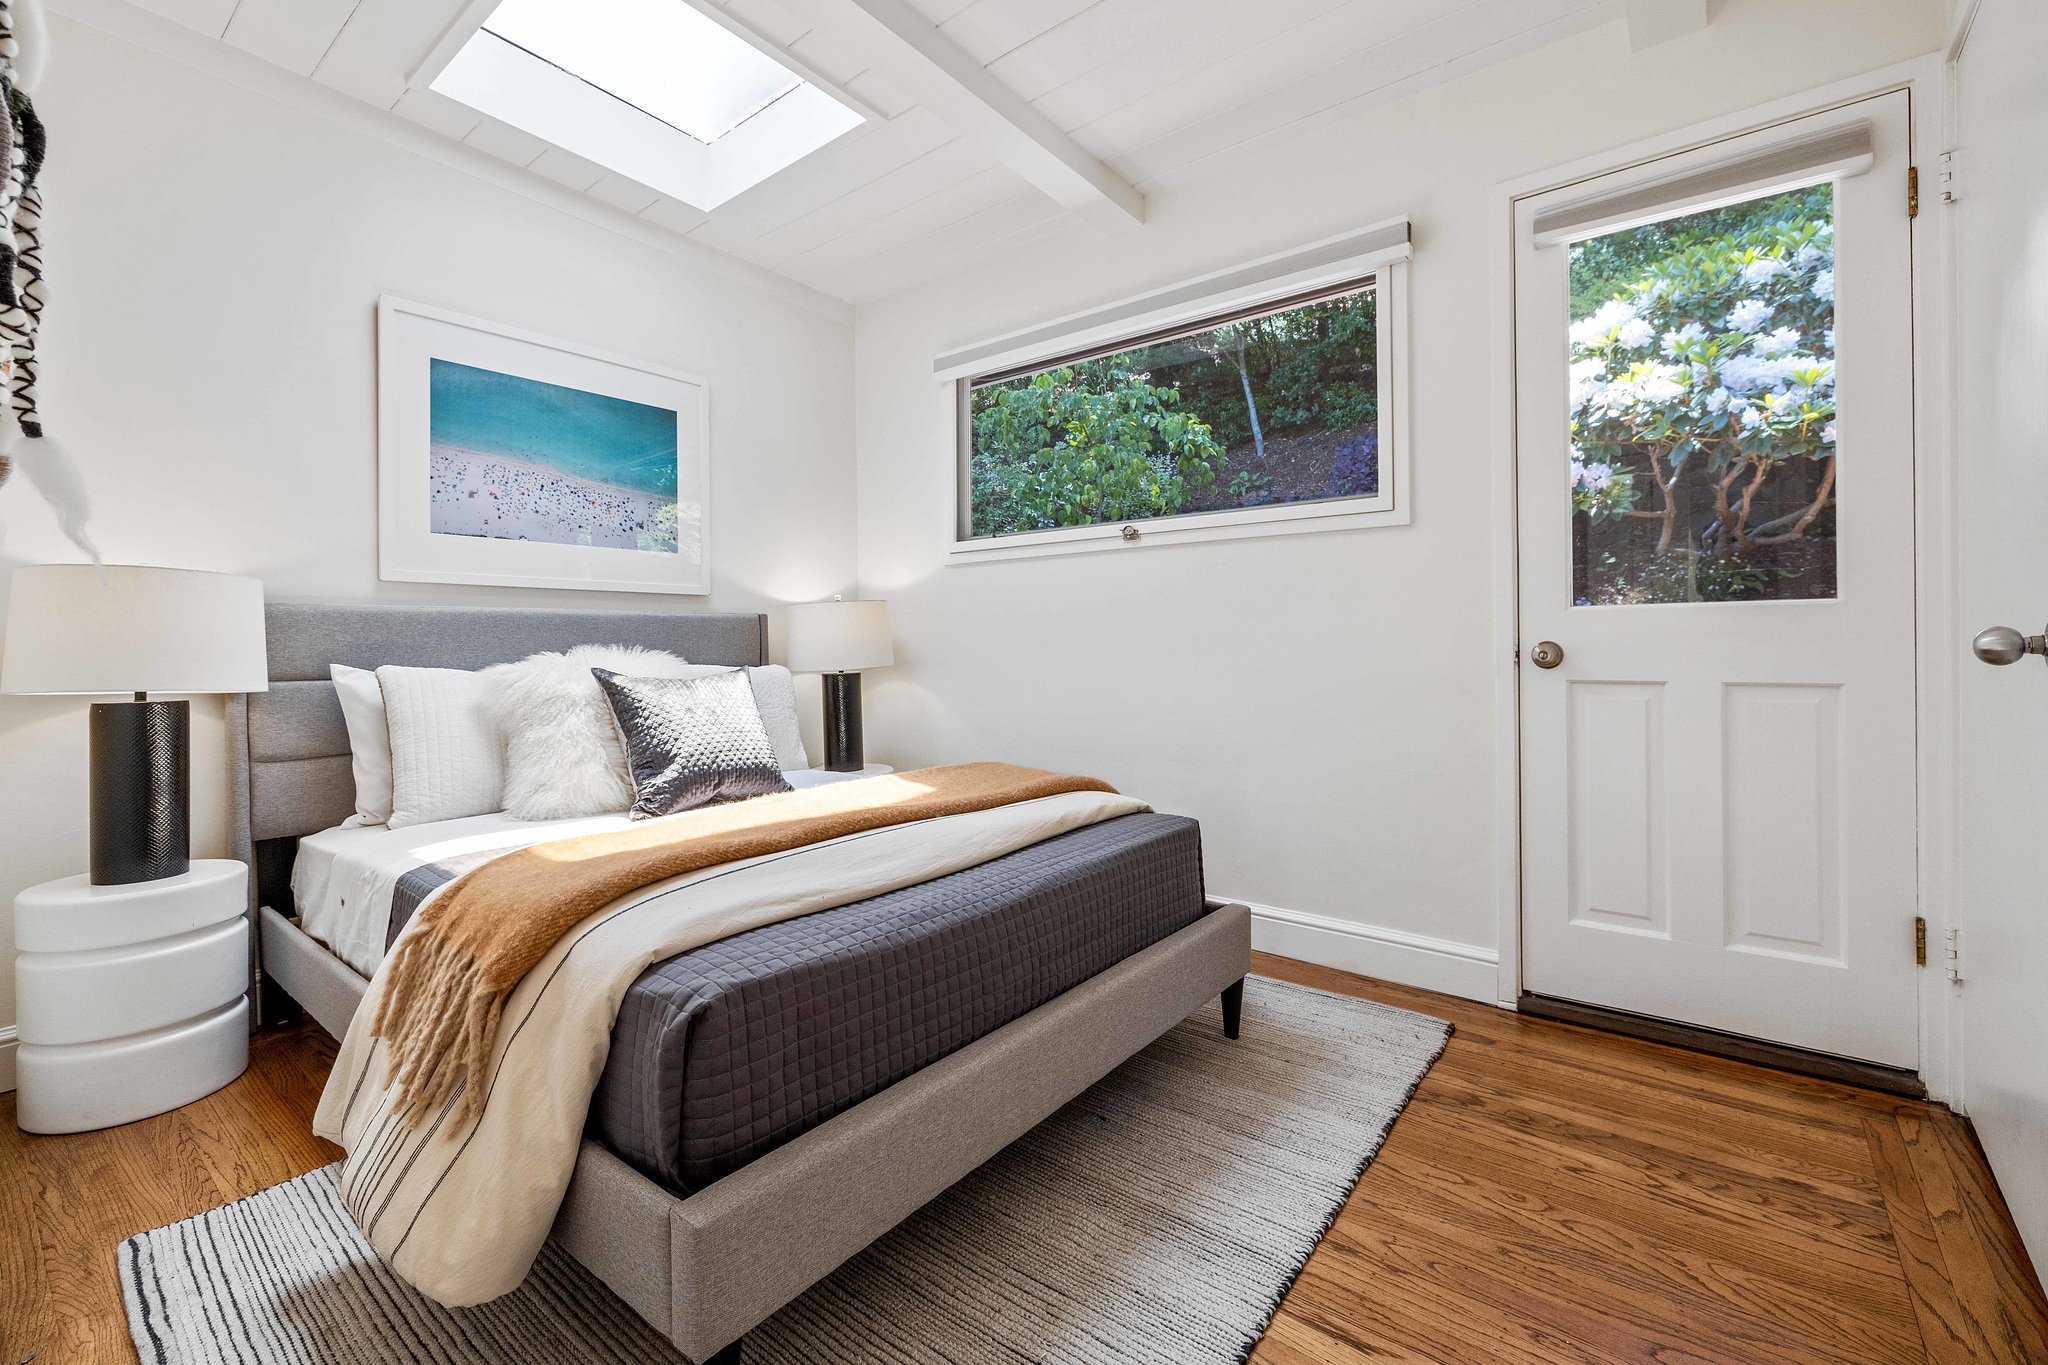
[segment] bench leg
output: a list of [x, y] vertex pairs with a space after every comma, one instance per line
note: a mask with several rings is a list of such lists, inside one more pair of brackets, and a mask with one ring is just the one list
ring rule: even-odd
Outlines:
[[1245, 982], [1241, 979], [1224, 989], [1220, 998], [1225, 1038], [1234, 1040], [1239, 1037], [1241, 1014]]

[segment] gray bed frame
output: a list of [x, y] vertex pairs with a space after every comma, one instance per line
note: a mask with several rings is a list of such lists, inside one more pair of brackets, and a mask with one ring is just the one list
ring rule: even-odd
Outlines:
[[[739, 1337], [1212, 998], [1223, 996], [1226, 1031], [1234, 1036], [1242, 979], [1249, 970], [1250, 918], [1246, 906], [1211, 901], [1203, 919], [686, 1198], [657, 1186], [599, 1144], [586, 1140], [552, 1235], [694, 1362], [737, 1361]], [[766, 618], [755, 614], [491, 609], [386, 605], [272, 604], [267, 609], [270, 691], [232, 699], [229, 714], [236, 856], [250, 862], [261, 976], [338, 1038], [343, 1035], [369, 983], [298, 928], [284, 878], [296, 838], [338, 824], [354, 811], [349, 745], [328, 665], [480, 667], [578, 643], [636, 644], [673, 651], [692, 662], [743, 665], [767, 663]]]

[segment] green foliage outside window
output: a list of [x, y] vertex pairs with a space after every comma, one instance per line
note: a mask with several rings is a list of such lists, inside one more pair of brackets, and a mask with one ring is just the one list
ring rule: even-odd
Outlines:
[[1223, 452], [1206, 425], [1180, 408], [1180, 394], [1122, 371], [1086, 378], [1070, 367], [1038, 374], [1020, 385], [989, 388], [977, 393], [973, 423], [974, 533], [978, 535], [1152, 517], [1181, 509], [1191, 493], [1212, 486]]
[[1378, 352], [1376, 293], [1366, 290], [1011, 380], [977, 386], [971, 397], [971, 535], [984, 536], [1333, 497], [1369, 495], [1377, 491]]

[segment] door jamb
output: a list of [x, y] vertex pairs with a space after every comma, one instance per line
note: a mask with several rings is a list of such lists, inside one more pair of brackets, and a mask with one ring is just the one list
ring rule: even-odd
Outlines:
[[[1522, 993], [1522, 863], [1515, 315], [1515, 201], [1895, 90], [1910, 91], [1909, 142], [1912, 163], [1923, 168], [1923, 186], [1932, 186], [1937, 137], [1947, 146], [1954, 130], [1934, 115], [1945, 109], [1960, 40], [1948, 49], [1494, 185], [1491, 197], [1493, 420], [1504, 457], [1495, 464], [1492, 499], [1495, 534], [1495, 887], [1499, 964], [1497, 1003], [1512, 1010]], [[1915, 637], [1918, 902], [1937, 944], [1954, 922], [1952, 809], [1955, 785], [1956, 552], [1952, 297], [1954, 254], [1945, 212], [1937, 196], [1924, 191], [1911, 242], [1915, 421]], [[1958, 1026], [1955, 990], [1936, 966], [1921, 974], [1919, 997], [1920, 1073], [1931, 1097], [1962, 1109], [1960, 1077], [1955, 1061]]]

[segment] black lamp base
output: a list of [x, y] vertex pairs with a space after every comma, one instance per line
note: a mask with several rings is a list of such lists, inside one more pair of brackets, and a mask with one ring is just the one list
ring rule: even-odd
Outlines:
[[823, 674], [826, 751], [826, 769], [835, 772], [859, 772], [864, 766], [859, 672]]
[[95, 885], [129, 884], [179, 875], [189, 871], [189, 810], [190, 806], [189, 705], [187, 701], [139, 701], [95, 704], [90, 707], [90, 882]]

